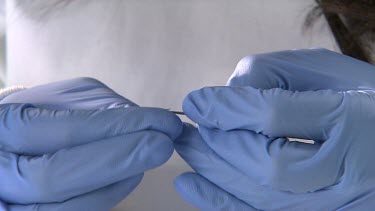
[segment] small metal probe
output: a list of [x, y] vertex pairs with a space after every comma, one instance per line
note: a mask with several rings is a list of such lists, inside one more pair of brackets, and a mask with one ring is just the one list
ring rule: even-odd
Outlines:
[[174, 114], [181, 115], [185, 115], [184, 112], [178, 111], [170, 111], [173, 112]]

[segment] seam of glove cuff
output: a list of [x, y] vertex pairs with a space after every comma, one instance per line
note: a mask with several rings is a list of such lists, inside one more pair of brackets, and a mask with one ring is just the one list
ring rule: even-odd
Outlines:
[[6, 88], [0, 89], [0, 101], [7, 97], [8, 96], [14, 93], [27, 89], [27, 87], [23, 86], [10, 86], [12, 87], [8, 87]]

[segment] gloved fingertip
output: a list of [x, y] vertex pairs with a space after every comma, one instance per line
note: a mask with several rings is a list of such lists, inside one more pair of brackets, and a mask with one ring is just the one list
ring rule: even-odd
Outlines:
[[188, 123], [183, 123], [183, 128], [181, 133], [179, 137], [176, 138], [173, 142], [176, 148], [176, 145], [184, 145], [184, 143], [188, 143], [189, 141], [189, 140], [193, 139], [198, 135], [199, 135], [198, 129], [194, 126]]
[[193, 203], [191, 202], [192, 198], [189, 196], [193, 193], [191, 193], [194, 188], [194, 178], [196, 177], [196, 173], [192, 172], [186, 172], [176, 177], [176, 179], [174, 181], [174, 185], [175, 189], [181, 196], [183, 198], [190, 203]]
[[143, 173], [136, 175], [125, 180], [128, 181], [122, 185], [125, 186], [121, 189], [124, 191], [125, 190], [130, 190], [130, 192], [134, 190], [140, 183], [142, 180], [144, 176], [144, 173]]
[[185, 98], [183, 102], [183, 110], [186, 115], [192, 120], [198, 124], [211, 128], [219, 127], [220, 123], [216, 120], [225, 113], [222, 112], [229, 112], [231, 108], [231, 96], [233, 92], [230, 87], [218, 86], [214, 87], [206, 87], [192, 92], [187, 96]]
[[174, 186], [179, 189], [183, 189], [187, 183], [188, 184], [191, 183], [193, 177], [195, 177], [196, 173], [192, 172], [187, 172], [183, 173], [175, 178], [174, 182]]
[[180, 136], [183, 131], [183, 123], [179, 117], [175, 114], [169, 111], [168, 111], [171, 115], [171, 124], [173, 124], [173, 130], [171, 130], [171, 132], [170, 136], [171, 140], [174, 140]]
[[144, 119], [149, 119], [149, 121], [145, 121], [144, 124], [148, 124], [155, 130], [162, 132], [166, 135], [172, 140], [176, 139], [181, 133], [183, 129], [183, 125], [181, 119], [176, 115], [174, 113], [162, 108], [156, 108], [145, 107], [137, 109], [137, 111], [139, 116], [143, 116], [146, 118]]
[[[157, 167], [160, 166], [169, 160], [173, 153], [174, 149], [172, 141], [167, 137], [164, 135], [160, 134], [160, 135], [153, 140], [152, 140], [148, 143], [147, 158], [149, 162], [147, 162], [153, 166], [153, 167]], [[163, 136], [165, 137], [160, 137]]]
[[196, 122], [199, 122], [200, 118], [200, 116], [204, 113], [207, 106], [208, 106], [206, 98], [204, 91], [204, 89], [200, 89], [190, 92], [185, 98], [182, 105], [184, 113], [191, 119]]

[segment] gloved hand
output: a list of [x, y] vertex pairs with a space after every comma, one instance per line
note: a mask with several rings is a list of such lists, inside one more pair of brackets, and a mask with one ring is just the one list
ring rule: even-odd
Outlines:
[[[228, 83], [229, 87], [209, 87], [190, 93], [185, 100], [183, 106], [184, 112], [199, 125], [198, 129], [186, 124], [183, 134], [175, 142], [175, 149], [197, 173], [186, 173], [175, 179], [175, 187], [185, 200], [203, 210], [309, 210], [313, 211], [350, 210], [375, 210], [375, 129], [375, 67], [371, 65], [343, 55], [322, 49], [311, 49], [276, 52], [247, 57], [241, 60]], [[316, 140], [314, 144], [287, 141], [291, 137]]]
[[40, 210], [61, 210], [65, 211], [84, 210], [97, 211], [108, 210], [113, 207], [128, 195], [140, 182], [145, 171], [156, 167], [166, 162], [173, 152], [173, 145], [171, 141], [179, 135], [182, 129], [182, 124], [178, 117], [166, 110], [154, 108], [143, 108], [117, 94], [99, 81], [87, 77], [47, 84], [14, 93], [1, 100], [0, 111], [0, 179], [0, 210], [13, 211]]

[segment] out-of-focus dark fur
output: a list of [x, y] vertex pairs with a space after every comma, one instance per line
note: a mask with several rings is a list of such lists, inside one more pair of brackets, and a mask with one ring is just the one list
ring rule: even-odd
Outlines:
[[319, 17], [324, 16], [326, 19], [340, 48], [343, 53], [367, 62], [375, 63], [374, 58], [375, 48], [374, 50], [375, 34], [375, 0], [315, 0], [316, 5], [307, 15], [305, 23], [305, 29], [311, 27], [313, 24]]

